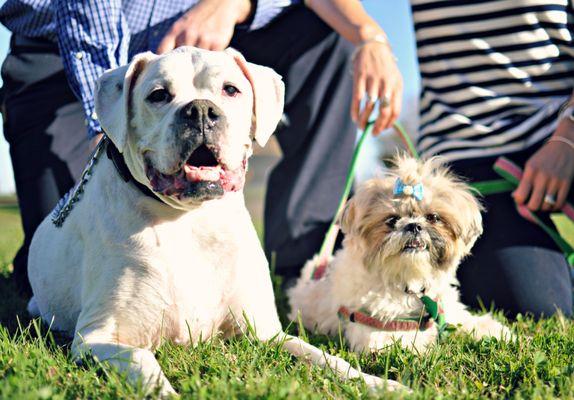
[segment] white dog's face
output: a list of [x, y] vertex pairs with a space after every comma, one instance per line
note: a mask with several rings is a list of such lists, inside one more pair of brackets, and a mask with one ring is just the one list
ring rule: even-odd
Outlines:
[[[388, 177], [371, 180], [362, 185], [346, 207], [341, 220], [342, 229], [346, 234], [346, 246], [352, 246], [362, 255], [366, 266], [378, 268], [390, 278], [404, 280], [429, 278], [436, 271], [454, 271], [463, 257], [469, 253], [475, 241], [482, 232], [481, 206], [471, 192], [468, 186], [453, 176], [434, 159], [423, 163], [410, 158], [397, 158], [397, 167], [391, 170]], [[397, 178], [410, 187], [421, 183], [423, 190], [423, 197], [419, 200], [412, 196], [394, 193]]]
[[149, 187], [165, 202], [177, 208], [186, 208], [204, 201], [222, 197], [228, 192], [241, 190], [244, 184], [247, 161], [252, 152], [252, 142], [255, 138], [262, 146], [274, 130], [282, 114], [284, 89], [280, 77], [271, 69], [246, 62], [242, 56], [232, 49], [222, 52], [213, 52], [185, 46], [162, 56], [146, 53], [136, 56], [130, 65], [107, 72], [99, 79], [96, 101], [97, 114], [107, 134], [122, 153], [131, 172], [137, 180]]

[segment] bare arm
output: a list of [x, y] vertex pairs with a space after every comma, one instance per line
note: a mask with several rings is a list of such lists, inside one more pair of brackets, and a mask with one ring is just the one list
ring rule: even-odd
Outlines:
[[[561, 118], [550, 140], [539, 149], [526, 163], [523, 176], [518, 187], [513, 195], [518, 204], [527, 206], [530, 210], [557, 211], [562, 208], [572, 187], [572, 183], [574, 179], [574, 142], [574, 121], [568, 118]], [[574, 92], [568, 103], [570, 106], [574, 106]], [[560, 140], [552, 139], [559, 136], [571, 144], [567, 144]], [[556, 203], [548, 202], [546, 199], [552, 200]]]
[[[376, 103], [379, 98], [379, 115], [374, 129], [377, 133], [391, 126], [398, 117], [401, 110], [403, 85], [401, 76], [397, 66], [388, 41], [384, 43], [386, 36], [382, 28], [367, 14], [359, 0], [306, 0], [305, 4], [338, 33], [357, 47], [354, 57], [353, 68], [354, 85], [351, 112], [352, 119], [363, 129]], [[360, 112], [360, 105], [361, 99], [366, 96], [367, 100], [366, 106]]]
[[369, 39], [378, 34], [384, 34], [383, 30], [378, 25], [366, 12], [358, 0], [305, 0], [306, 6], [312, 10], [322, 19], [342, 36], [352, 43], [357, 45], [364, 41]]

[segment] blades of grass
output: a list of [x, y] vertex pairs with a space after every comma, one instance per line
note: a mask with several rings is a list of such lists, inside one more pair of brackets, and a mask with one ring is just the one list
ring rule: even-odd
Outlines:
[[299, 310], [297, 314], [298, 332], [298, 336], [302, 338], [304, 340], [308, 342], [309, 342], [309, 338], [308, 338], [306, 330], [302, 321], [302, 316]]

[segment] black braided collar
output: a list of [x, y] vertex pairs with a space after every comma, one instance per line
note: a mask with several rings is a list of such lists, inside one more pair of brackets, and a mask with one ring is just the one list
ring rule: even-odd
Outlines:
[[126, 164], [123, 156], [116, 147], [110, 139], [105, 135], [102, 140], [105, 140], [106, 151], [107, 157], [111, 160], [117, 171], [120, 176], [124, 182], [130, 182], [143, 194], [158, 201], [163, 202], [155, 193], [146, 186], [137, 181], [133, 176], [129, 170]]

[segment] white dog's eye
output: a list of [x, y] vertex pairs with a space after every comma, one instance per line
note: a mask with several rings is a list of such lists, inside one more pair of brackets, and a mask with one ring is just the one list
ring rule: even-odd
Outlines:
[[171, 101], [173, 97], [166, 88], [159, 88], [154, 90], [147, 96], [146, 100], [151, 103], [166, 103]]
[[223, 87], [223, 90], [226, 95], [232, 97], [234, 97], [241, 93], [238, 88], [233, 85], [229, 84], [225, 84]]
[[389, 217], [385, 220], [385, 223], [388, 227], [393, 228], [394, 228], [399, 219], [400, 219], [399, 216], [394, 215]]
[[431, 213], [426, 215], [426, 220], [432, 224], [433, 224], [437, 223], [441, 221], [441, 219], [439, 215], [435, 213]]

